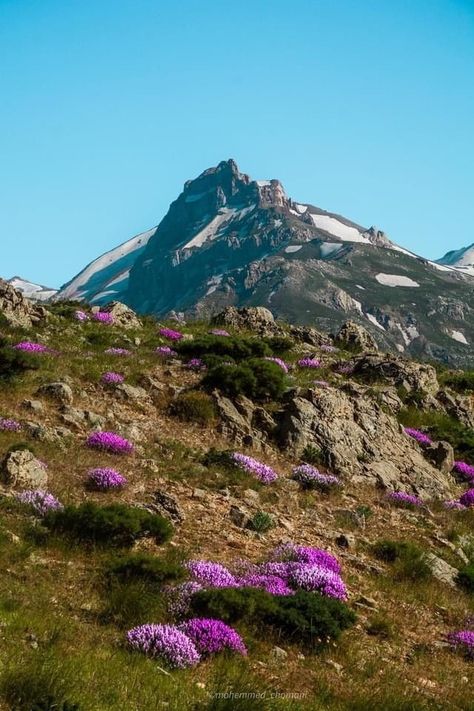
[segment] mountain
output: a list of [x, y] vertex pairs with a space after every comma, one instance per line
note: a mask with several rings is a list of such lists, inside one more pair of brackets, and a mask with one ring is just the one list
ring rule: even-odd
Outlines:
[[439, 264], [446, 265], [455, 268], [461, 272], [474, 276], [474, 243], [466, 247], [459, 250], [450, 251], [439, 260], [437, 260]]
[[227, 160], [185, 183], [183, 191], [173, 203], [158, 227], [137, 237], [96, 260], [60, 291], [59, 298], [81, 298], [97, 304], [118, 298], [139, 312], [165, 316], [177, 311], [189, 317], [205, 318], [228, 305], [260, 305], [268, 307], [277, 317], [301, 324], [313, 324], [331, 332], [349, 317], [367, 326], [385, 348], [459, 364], [471, 362], [470, 345], [474, 340], [474, 283], [467, 270], [422, 258], [395, 244], [380, 229], [360, 225], [342, 216], [289, 198], [278, 180], [255, 181], [240, 171], [233, 160]]
[[16, 276], [7, 281], [9, 282], [12, 286], [22, 292], [24, 296], [33, 301], [48, 301], [57, 293], [57, 289], [54, 289], [33, 283], [18, 276]]

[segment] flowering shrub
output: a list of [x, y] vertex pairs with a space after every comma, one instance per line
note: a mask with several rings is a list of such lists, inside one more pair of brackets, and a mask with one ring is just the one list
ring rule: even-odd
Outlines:
[[13, 419], [9, 418], [4, 418], [0, 417], [0, 431], [11, 431], [16, 432], [21, 430], [21, 424], [17, 421]]
[[188, 368], [194, 370], [201, 370], [207, 368], [201, 358], [192, 358], [184, 365]]
[[432, 439], [427, 435], [421, 431], [415, 428], [405, 427], [404, 430], [405, 434], [416, 440], [419, 444], [424, 445], [428, 445], [432, 444]]
[[241, 453], [235, 452], [231, 457], [234, 463], [240, 468], [252, 474], [263, 483], [266, 484], [271, 483], [277, 479], [278, 477], [277, 473], [268, 465], [264, 464], [249, 456]]
[[126, 478], [122, 476], [119, 472], [112, 468], [97, 468], [89, 470], [87, 483], [90, 488], [100, 491], [106, 491], [112, 489], [119, 489], [123, 487], [128, 483]]
[[263, 359], [272, 362], [279, 366], [285, 373], [288, 373], [288, 366], [281, 358], [268, 356]]
[[155, 353], [159, 356], [166, 358], [176, 357], [178, 354], [177, 352], [173, 350], [168, 346], [160, 346], [155, 349]]
[[107, 325], [112, 325], [114, 322], [114, 318], [112, 314], [107, 312], [99, 311], [95, 313], [92, 316], [94, 320]]
[[291, 582], [297, 587], [307, 591], [316, 591], [326, 596], [342, 600], [347, 599], [347, 593], [346, 588], [339, 574], [322, 566], [316, 565], [298, 564], [291, 569]]
[[302, 368], [320, 368], [321, 366], [321, 361], [316, 358], [307, 357], [300, 359], [297, 361], [297, 365]]
[[113, 432], [100, 431], [91, 433], [88, 438], [86, 444], [91, 448], [104, 450], [116, 454], [127, 454], [133, 451], [133, 444], [126, 439]]
[[117, 347], [111, 347], [104, 350], [105, 354], [112, 355], [123, 356], [127, 356], [131, 355], [131, 351], [125, 348]]
[[194, 643], [200, 655], [206, 656], [218, 653], [226, 649], [243, 655], [247, 655], [247, 650], [240, 635], [232, 628], [220, 620], [207, 618], [196, 618], [187, 621], [179, 626], [179, 629], [185, 633]]
[[460, 496], [459, 502], [466, 507], [469, 507], [474, 506], [474, 488], [470, 488], [472, 489], [469, 489]]
[[407, 493], [402, 491], [394, 491], [386, 494], [386, 499], [390, 502], [395, 504], [401, 507], [414, 508], [424, 507], [424, 503], [419, 497]]
[[109, 371], [102, 374], [101, 378], [101, 382], [105, 384], [120, 384], [124, 382], [124, 376], [116, 372]]
[[237, 581], [233, 574], [225, 567], [221, 564], [202, 560], [191, 560], [186, 564], [186, 568], [193, 577], [194, 581], [204, 586], [212, 587], [216, 588], [221, 587], [232, 587], [237, 585]]
[[474, 480], [474, 465], [469, 464], [463, 461], [455, 461], [453, 469], [456, 472], [460, 474], [467, 480]]
[[464, 510], [467, 508], [458, 500], [448, 500], [443, 502], [443, 506], [445, 509], [452, 510]]
[[85, 312], [81, 310], [76, 310], [74, 314], [74, 318], [79, 321], [82, 322], [89, 320], [89, 315]]
[[[268, 574], [261, 572], [251, 572], [238, 578], [238, 587], [249, 587], [262, 589], [272, 595], [290, 595], [294, 593], [294, 591], [289, 585], [288, 581], [283, 577], [269, 573]], [[284, 572], [286, 576], [286, 569]], [[259, 568], [257, 565], [257, 571]]]
[[341, 363], [337, 365], [336, 370], [339, 374], [346, 375], [351, 375], [354, 371], [354, 364], [350, 362], [345, 362], [347, 363]]
[[271, 555], [271, 560], [279, 562], [294, 562], [320, 566], [337, 573], [340, 573], [341, 569], [340, 565], [336, 557], [324, 550], [306, 546], [302, 546], [291, 543], [285, 543], [275, 548]]
[[462, 630], [460, 631], [452, 632], [447, 636], [447, 640], [450, 645], [455, 651], [459, 651], [470, 659], [474, 659], [474, 631], [470, 630]]
[[174, 341], [178, 341], [182, 339], [184, 337], [182, 333], [178, 331], [168, 328], [162, 328], [159, 330], [159, 334], [163, 337], [169, 340]]
[[38, 515], [43, 516], [51, 510], [56, 510], [63, 509], [63, 505], [51, 494], [43, 490], [26, 490], [15, 495], [16, 499], [23, 504], [30, 506]]
[[203, 590], [204, 586], [195, 581], [187, 581], [175, 586], [169, 586], [162, 591], [167, 595], [168, 609], [172, 615], [179, 617], [188, 613], [190, 609], [192, 599], [195, 594]]
[[200, 657], [196, 647], [192, 640], [183, 632], [173, 625], [151, 624], [145, 624], [130, 630], [127, 634], [127, 641], [131, 648], [153, 658], [162, 658], [171, 668], [183, 668], [192, 667], [199, 663]]
[[26, 352], [37, 353], [44, 353], [49, 351], [50, 349], [45, 345], [30, 341], [22, 341], [13, 346], [15, 350]]
[[208, 332], [211, 335], [225, 337], [229, 337], [230, 335], [226, 330], [222, 329], [213, 329]]
[[293, 468], [293, 478], [300, 483], [306, 488], [317, 488], [323, 490], [328, 490], [336, 486], [339, 486], [341, 482], [336, 476], [319, 472], [319, 470], [310, 464], [303, 464]]

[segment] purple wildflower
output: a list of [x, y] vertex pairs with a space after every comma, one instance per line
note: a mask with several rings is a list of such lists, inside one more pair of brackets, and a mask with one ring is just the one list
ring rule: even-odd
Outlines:
[[38, 515], [43, 516], [47, 514], [51, 510], [63, 509], [63, 505], [51, 494], [43, 490], [26, 490], [15, 495], [16, 499], [23, 504], [30, 506]]
[[389, 502], [393, 503], [402, 507], [410, 508], [417, 507], [424, 507], [424, 502], [420, 498], [415, 495], [409, 494], [405, 492], [401, 491], [394, 491], [387, 494], [386, 498]]
[[288, 367], [286, 363], [281, 359], [277, 357], [266, 357], [263, 359], [274, 363], [277, 365], [286, 373], [288, 373]]
[[110, 371], [106, 371], [108, 372], [103, 373], [101, 377], [101, 382], [105, 384], [120, 384], [124, 382], [124, 376], [116, 372]]
[[100, 311], [97, 312], [93, 314], [93, 318], [94, 320], [107, 325], [110, 325], [114, 323], [114, 318], [112, 314], [108, 312]]
[[448, 510], [465, 510], [466, 506], [462, 504], [459, 500], [448, 500], [443, 502], [443, 507]]
[[322, 566], [317, 565], [299, 564], [293, 568], [291, 575], [291, 582], [297, 587], [307, 591], [316, 591], [325, 596], [343, 600], [347, 598], [347, 593], [345, 585], [339, 574]]
[[9, 418], [0, 418], [0, 431], [9, 431], [16, 432], [21, 430], [21, 424], [17, 421], [13, 419]]
[[222, 329], [213, 329], [209, 331], [210, 336], [211, 335], [218, 336], [229, 337], [230, 335], [226, 330]]
[[218, 653], [226, 649], [245, 655], [247, 654], [247, 650], [243, 641], [239, 634], [232, 628], [220, 620], [205, 618], [196, 618], [187, 621], [180, 625], [179, 629], [185, 633], [194, 643], [200, 655], [206, 656]]
[[87, 440], [87, 445], [92, 448], [104, 450], [116, 454], [127, 454], [133, 451], [133, 444], [126, 439], [113, 432], [100, 431], [91, 433]]
[[460, 474], [467, 480], [474, 480], [474, 465], [469, 464], [463, 461], [455, 461], [453, 466], [454, 471]]
[[336, 476], [319, 472], [319, 470], [313, 466], [308, 464], [303, 464], [293, 468], [293, 478], [307, 488], [319, 488], [323, 490], [327, 490], [335, 486], [340, 485], [340, 481]]
[[447, 635], [447, 641], [455, 651], [460, 651], [467, 657], [474, 660], [474, 631], [470, 630], [459, 630], [461, 631], [452, 632]]
[[49, 351], [48, 347], [42, 344], [37, 343], [29, 341], [22, 341], [15, 345], [14, 349], [25, 352], [40, 353], [44, 353]]
[[160, 356], [165, 358], [170, 357], [174, 357], [178, 355], [176, 351], [172, 350], [169, 346], [160, 346], [155, 349], [155, 353]]
[[305, 357], [297, 361], [297, 365], [302, 368], [320, 368], [321, 366], [321, 361], [318, 359], [313, 357], [313, 358], [309, 357]]
[[256, 476], [262, 483], [267, 484], [275, 481], [278, 477], [277, 473], [269, 466], [247, 455], [237, 452], [232, 454], [232, 459], [237, 466], [246, 471]]
[[233, 574], [224, 566], [215, 562], [200, 560], [192, 560], [187, 562], [186, 567], [194, 579], [203, 586], [216, 588], [233, 587], [237, 587], [237, 581]]
[[131, 355], [131, 351], [125, 348], [117, 347], [111, 347], [103, 351], [107, 354], [110, 355], [127, 356]]
[[427, 435], [421, 431], [414, 428], [405, 427], [404, 430], [405, 434], [416, 440], [419, 444], [424, 445], [428, 445], [432, 444], [432, 439]]
[[[238, 579], [239, 587], [249, 587], [262, 589], [272, 595], [289, 595], [293, 594], [293, 591], [284, 577], [263, 572], [255, 572], [243, 576]], [[288, 564], [280, 564], [284, 566]], [[285, 575], [287, 571], [285, 568]]]
[[467, 507], [471, 507], [474, 506], [474, 488], [471, 488], [464, 492], [461, 496], [459, 500], [461, 504]]
[[166, 586], [163, 590], [167, 598], [168, 609], [171, 614], [175, 616], [182, 616], [189, 612], [191, 600], [194, 594], [204, 589], [204, 586], [195, 581], [187, 581], [175, 586]]
[[339, 364], [338, 364], [336, 369], [339, 374], [346, 375], [350, 375], [353, 373], [354, 369], [354, 364], [350, 362], [343, 362]]
[[76, 310], [74, 315], [75, 319], [81, 322], [83, 322], [89, 320], [89, 315], [85, 312], [81, 310]]
[[126, 478], [122, 476], [119, 472], [112, 468], [97, 468], [89, 470], [88, 475], [87, 483], [89, 487], [99, 491], [106, 491], [112, 489], [120, 489], [128, 483]]
[[320, 348], [323, 352], [332, 353], [336, 352], [338, 350], [337, 347], [334, 346], [329, 344], [322, 344], [320, 347]]
[[180, 332], [169, 328], [162, 328], [159, 330], [159, 334], [163, 337], [168, 339], [169, 340], [174, 341], [178, 341], [182, 339], [184, 335]]
[[312, 565], [320, 566], [340, 574], [341, 567], [338, 560], [330, 553], [321, 549], [306, 546], [302, 546], [291, 543], [285, 543], [275, 548], [271, 555], [271, 560], [279, 562], [285, 562], [290, 561]]
[[127, 640], [130, 647], [151, 657], [163, 659], [172, 668], [183, 668], [195, 666], [201, 659], [195, 645], [189, 637], [175, 626], [158, 624], [144, 624], [128, 631]]
[[184, 365], [188, 368], [192, 370], [201, 370], [206, 368], [205, 364], [203, 363], [202, 359], [198, 358], [192, 358]]

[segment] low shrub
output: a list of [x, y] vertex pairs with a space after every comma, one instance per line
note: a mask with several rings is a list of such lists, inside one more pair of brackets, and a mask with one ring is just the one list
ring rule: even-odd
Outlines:
[[223, 364], [209, 369], [202, 382], [203, 387], [208, 390], [217, 389], [229, 397], [236, 397], [241, 394], [255, 401], [267, 401], [280, 399], [286, 387], [286, 376], [283, 370], [273, 362], [259, 359], [251, 359], [237, 365], [227, 365]]
[[441, 382], [457, 392], [462, 394], [472, 392], [474, 392], [474, 371], [463, 371], [465, 372], [446, 373], [441, 376]]
[[38, 361], [31, 353], [12, 348], [8, 341], [0, 336], [0, 382], [11, 383], [23, 375], [28, 371], [38, 369], [39, 366]]
[[192, 597], [191, 606], [193, 613], [223, 620], [227, 623], [242, 622], [250, 626], [269, 627], [277, 638], [283, 638], [289, 642], [298, 642], [306, 647], [314, 649], [319, 648], [331, 640], [337, 639], [341, 633], [355, 622], [355, 615], [346, 604], [336, 599], [325, 597], [315, 592], [298, 591], [293, 595], [272, 595], [261, 589], [249, 588], [222, 588], [199, 592]]
[[147, 535], [153, 537], [159, 544], [166, 541], [172, 536], [172, 526], [165, 518], [151, 513], [143, 509], [131, 507], [119, 503], [115, 503], [105, 506], [100, 506], [92, 502], [86, 502], [77, 506], [68, 506], [61, 510], [56, 510], [48, 512], [43, 521], [45, 526], [53, 533], [59, 533], [79, 542], [100, 545], [130, 546], [137, 539]]
[[263, 338], [264, 342], [268, 345], [272, 352], [275, 354], [281, 355], [287, 353], [293, 349], [294, 343], [290, 337], [286, 336], [272, 336], [274, 337]]
[[385, 562], [392, 564], [393, 575], [395, 579], [400, 580], [422, 581], [428, 579], [431, 575], [431, 569], [426, 559], [425, 553], [415, 544], [408, 542], [402, 542], [387, 540], [381, 540], [374, 544], [372, 549], [376, 557]]
[[108, 585], [104, 598], [105, 604], [99, 615], [100, 621], [107, 624], [112, 623], [122, 628], [146, 623], [150, 620], [161, 621], [166, 616], [166, 601], [156, 588], [141, 579], [123, 582], [115, 581]]
[[370, 636], [374, 636], [378, 637], [382, 639], [388, 639], [392, 638], [393, 634], [391, 622], [384, 616], [380, 614], [373, 617], [369, 622], [366, 627], [366, 631]]
[[253, 337], [235, 336], [224, 337], [210, 335], [206, 335], [190, 340], [184, 340], [174, 344], [174, 346], [180, 355], [192, 357], [203, 357], [209, 354], [217, 356], [227, 356], [237, 361], [241, 361], [249, 358], [266, 356], [271, 354], [271, 348], [261, 339]]
[[182, 562], [175, 557], [168, 556], [164, 557], [158, 557], [145, 553], [131, 553], [114, 557], [108, 564], [105, 571], [105, 577], [108, 584], [115, 582], [122, 582], [143, 581], [153, 586], [159, 586], [164, 583], [183, 579], [185, 572]]
[[195, 422], [199, 424], [207, 424], [216, 418], [216, 413], [215, 406], [211, 397], [207, 394], [196, 390], [182, 393], [173, 401], [170, 407], [170, 412], [181, 420], [188, 422]]
[[264, 533], [269, 530], [274, 526], [274, 522], [272, 517], [267, 513], [263, 511], [259, 511], [254, 514], [251, 520], [251, 528], [255, 531], [260, 533]]
[[474, 562], [470, 562], [461, 568], [458, 573], [456, 579], [457, 584], [467, 592], [474, 593]]

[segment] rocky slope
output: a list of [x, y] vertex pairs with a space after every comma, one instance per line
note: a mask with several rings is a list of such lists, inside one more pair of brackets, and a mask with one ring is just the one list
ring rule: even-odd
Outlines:
[[301, 324], [314, 324], [333, 332], [348, 317], [366, 326], [383, 347], [452, 363], [465, 364], [471, 360], [471, 347], [474, 337], [474, 283], [467, 268], [430, 262], [399, 247], [377, 228], [361, 226], [343, 217], [288, 198], [279, 180], [256, 181], [240, 171], [234, 161], [227, 160], [189, 181], [157, 228], [134, 239], [93, 263], [61, 290], [58, 298], [82, 298], [98, 305], [119, 297], [139, 312], [164, 315], [176, 312], [200, 318], [207, 317], [228, 305], [260, 305], [269, 307], [277, 317]]
[[450, 251], [442, 258], [438, 262], [439, 264], [454, 267], [460, 272], [465, 273], [474, 277], [474, 244], [472, 244], [467, 247], [457, 250]]
[[33, 283], [18, 276], [16, 276], [8, 280], [8, 283], [16, 289], [22, 292], [24, 296], [33, 301], [43, 301], [45, 302], [51, 300], [56, 295], [58, 290]]

